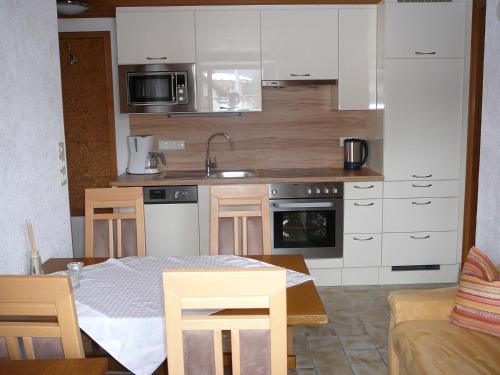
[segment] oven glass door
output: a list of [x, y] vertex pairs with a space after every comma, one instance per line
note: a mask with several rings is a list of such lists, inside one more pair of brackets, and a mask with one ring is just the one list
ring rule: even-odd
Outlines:
[[323, 201], [306, 200], [301, 201], [295, 200], [272, 202], [273, 253], [279, 254], [288, 253], [301, 253], [306, 258], [331, 257], [342, 257], [342, 234], [343, 230], [342, 221], [342, 209], [336, 202], [332, 201], [327, 202]]
[[176, 104], [176, 74], [171, 72], [145, 72], [143, 73], [128, 73], [127, 77], [128, 99], [128, 105], [155, 105]]

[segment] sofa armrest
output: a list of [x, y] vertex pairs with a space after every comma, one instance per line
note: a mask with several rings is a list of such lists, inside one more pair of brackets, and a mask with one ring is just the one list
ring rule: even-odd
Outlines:
[[450, 315], [455, 303], [455, 299], [458, 287], [454, 286], [445, 288], [417, 290], [404, 290], [392, 292], [388, 297], [391, 313], [392, 324], [396, 325], [402, 322], [412, 320], [446, 320]]

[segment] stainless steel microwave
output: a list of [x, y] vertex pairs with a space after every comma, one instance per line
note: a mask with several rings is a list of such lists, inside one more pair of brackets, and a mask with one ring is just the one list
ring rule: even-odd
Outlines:
[[159, 113], [182, 112], [196, 112], [196, 101], [195, 64], [147, 64], [143, 65], [119, 65], [120, 105], [121, 112], [126, 113]]

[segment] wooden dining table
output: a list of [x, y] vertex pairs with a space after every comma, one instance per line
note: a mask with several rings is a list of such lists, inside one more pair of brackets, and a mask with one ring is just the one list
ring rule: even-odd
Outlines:
[[106, 373], [108, 366], [108, 362], [106, 358], [80, 358], [78, 359], [63, 359], [25, 360], [8, 360], [0, 361], [0, 374], [17, 375], [24, 375], [28, 374], [39, 375], [103, 375]]
[[[317, 290], [312, 280], [289, 288], [287, 288], [287, 320], [288, 332], [287, 336], [288, 360], [288, 366], [291, 368], [295, 367], [295, 357], [293, 345], [293, 333], [294, 327], [302, 325], [313, 325], [326, 324], [328, 321], [328, 317], [320, 298]], [[288, 269], [306, 274], [310, 274], [302, 255], [292, 254], [294, 255], [261, 255], [247, 256], [250, 258]], [[45, 262], [43, 266], [45, 273], [51, 273], [66, 270], [68, 262], [82, 262], [86, 265], [91, 265], [101, 263], [109, 258], [52, 258]], [[225, 314], [222, 310], [221, 314]]]

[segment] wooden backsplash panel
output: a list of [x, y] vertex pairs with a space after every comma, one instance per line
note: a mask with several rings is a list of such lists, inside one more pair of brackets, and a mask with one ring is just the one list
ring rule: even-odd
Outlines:
[[375, 111], [339, 111], [333, 110], [335, 99], [336, 87], [328, 86], [303, 86], [282, 88], [263, 88], [263, 113], [245, 113], [240, 117], [199, 117], [169, 118], [165, 115], [138, 114], [130, 115], [131, 135], [155, 134], [157, 141], [161, 139], [177, 139], [186, 141], [186, 151], [166, 151], [167, 170], [199, 170], [204, 168], [204, 164], [207, 138], [214, 132], [224, 132], [230, 135], [234, 142], [234, 150], [230, 150], [230, 146], [224, 138], [218, 137], [213, 140], [211, 146], [211, 155], [216, 157], [219, 169], [243, 168], [248, 169], [306, 168], [343, 167], [343, 149], [339, 145], [339, 137], [344, 136], [352, 136], [366, 138], [368, 126], [376, 126], [376, 122], [381, 120], [381, 116]]

